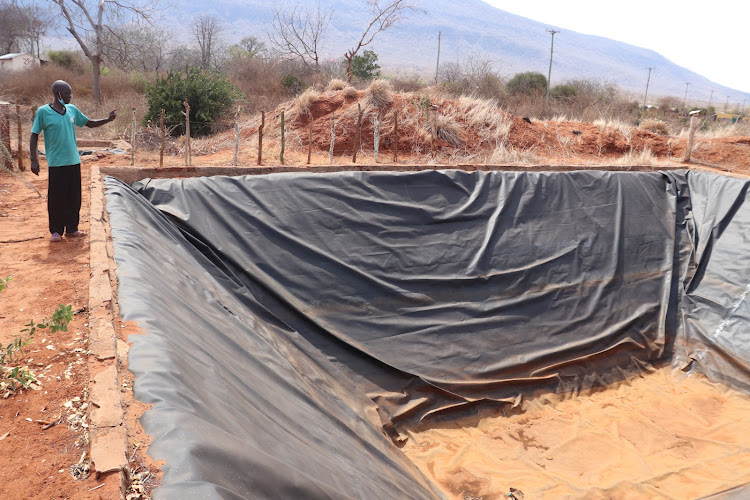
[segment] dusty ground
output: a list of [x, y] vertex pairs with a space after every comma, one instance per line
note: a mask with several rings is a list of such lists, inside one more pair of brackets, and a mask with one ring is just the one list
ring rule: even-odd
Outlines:
[[[74, 480], [73, 473], [85, 477], [87, 438], [85, 419], [89, 379], [98, 366], [87, 353], [88, 326], [87, 315], [89, 272], [89, 255], [87, 239], [48, 243], [46, 202], [32, 187], [46, 195], [46, 165], [40, 177], [36, 177], [28, 172], [12, 175], [0, 169], [0, 277], [12, 276], [11, 285], [0, 293], [0, 342], [4, 345], [17, 336], [29, 320], [48, 318], [59, 304], [71, 304], [77, 313], [67, 331], [51, 335], [41, 331], [26, 348], [22, 363], [32, 369], [39, 379], [41, 389], [23, 391], [0, 400], [0, 498], [108, 498], [119, 498], [119, 478], [115, 475]], [[609, 164], [630, 151], [647, 146], [662, 163], [672, 163], [684, 153], [685, 141], [638, 130], [626, 137], [593, 125], [570, 122], [527, 123], [513, 116], [507, 146], [522, 152], [532, 152], [540, 163], [593, 166]], [[424, 163], [457, 165], [489, 158], [495, 146], [474, 138], [471, 127], [463, 127], [463, 144], [457, 148], [440, 139], [433, 149], [423, 123], [417, 121], [401, 130], [398, 141], [399, 163]], [[350, 164], [355, 115], [345, 109], [357, 106], [355, 100], [330, 96], [312, 105], [314, 149], [311, 164], [327, 164], [332, 110], [337, 112], [337, 139], [334, 164]], [[723, 171], [750, 175], [750, 137], [737, 137], [699, 142], [694, 159]], [[231, 165], [234, 154], [233, 130], [194, 143], [193, 165]], [[148, 440], [135, 425], [135, 416], [144, 409], [132, 400], [132, 379], [125, 374], [122, 395], [128, 410], [129, 434], [134, 470], [139, 472]], [[309, 125], [308, 115], [300, 115], [288, 122], [292, 141], [286, 152], [286, 164], [306, 165]], [[82, 230], [88, 231], [89, 165], [130, 165], [130, 156], [97, 152], [84, 158]], [[241, 126], [240, 166], [252, 166], [256, 164], [258, 119], [252, 116]], [[265, 165], [278, 164], [279, 138], [269, 131], [264, 143]], [[357, 163], [373, 163], [375, 154], [367, 142], [372, 140], [372, 125], [368, 120], [363, 130], [363, 148]], [[381, 130], [380, 162], [391, 162], [394, 154], [385, 124]], [[158, 166], [158, 152], [139, 150], [135, 159], [138, 165]], [[181, 166], [180, 141], [173, 143], [174, 153], [166, 157], [164, 165]], [[415, 103], [397, 99], [389, 109], [405, 113]], [[275, 125], [279, 113], [268, 113], [267, 132]], [[122, 334], [123, 338], [137, 329], [128, 324]], [[441, 101], [440, 110], [448, 110], [454, 104]]]

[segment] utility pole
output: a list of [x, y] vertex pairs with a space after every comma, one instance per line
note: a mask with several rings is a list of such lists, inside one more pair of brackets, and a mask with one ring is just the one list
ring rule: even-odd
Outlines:
[[686, 102], [688, 90], [688, 88], [690, 84], [690, 82], [686, 82], [686, 88], [684, 100], [683, 104], [683, 108], [687, 107], [686, 106]]
[[746, 99], [743, 99], [743, 103], [742, 107], [741, 114], [744, 114], [745, 105], [746, 103]]
[[726, 101], [724, 109], [725, 114], [726, 113], [728, 108], [728, 103], [730, 95], [729, 97], [727, 94], [726, 99]]
[[551, 40], [550, 59], [547, 84], [547, 89], [545, 99], [545, 108], [547, 106], [550, 91], [550, 87], [551, 73], [553, 57], [554, 39], [554, 35], [560, 31], [554, 30], [547, 30], [551, 35]]
[[439, 31], [438, 43], [437, 60], [435, 78], [435, 84], [439, 83], [438, 82], [439, 66], [440, 57], [441, 41], [441, 31]]
[[[710, 108], [711, 106], [712, 101], [712, 97], [715, 91], [715, 90], [712, 89], [711, 92], [707, 108]], [[708, 109], [707, 110], [708, 112]]]
[[648, 87], [649, 89], [650, 78], [653, 67], [649, 67], [647, 68], [649, 72], [647, 81], [643, 107], [646, 108], [647, 103]]

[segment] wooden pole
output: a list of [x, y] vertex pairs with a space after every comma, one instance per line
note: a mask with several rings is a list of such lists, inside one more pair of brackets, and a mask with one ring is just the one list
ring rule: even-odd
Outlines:
[[184, 101], [185, 112], [183, 112], [186, 121], [185, 142], [185, 166], [191, 166], [191, 154], [190, 147], [191, 149], [190, 140], [190, 107], [186, 98]]
[[23, 141], [22, 118], [20, 105], [17, 104], [16, 107], [17, 129], [18, 140], [17, 147], [17, 153], [18, 167], [20, 171], [25, 171], [25, 166], [23, 162]]
[[396, 164], [398, 157], [398, 111], [394, 109], [394, 139], [393, 160]]
[[165, 148], [166, 139], [165, 118], [165, 109], [161, 109], [160, 114], [160, 119], [161, 141], [160, 150], [159, 167], [163, 167], [163, 163]]
[[13, 169], [11, 152], [10, 135], [9, 105], [0, 105], [0, 144], [2, 144], [7, 153], [7, 159], [5, 153], [0, 157], [0, 161], [4, 166], [7, 162], [11, 162], [7, 166], [12, 169]]
[[431, 126], [431, 152], [433, 159], [435, 155], [436, 130], [436, 113], [435, 108], [431, 108], [432, 115]]
[[135, 159], [136, 139], [136, 109], [134, 106], [132, 109], [131, 136], [131, 166], [134, 166], [135, 162], [134, 157]]
[[235, 139], [235, 147], [233, 163], [234, 167], [238, 165], [239, 140], [239, 126], [238, 119], [240, 112], [241, 108], [239, 107], [234, 117]]
[[333, 164], [333, 157], [335, 141], [335, 112], [332, 112], [331, 138], [329, 153], [329, 164]]
[[258, 133], [258, 153], [257, 164], [260, 165], [262, 164], [262, 153], [263, 135], [263, 131], [265, 123], [265, 111], [261, 109], [261, 122]]
[[313, 141], [313, 119], [312, 112], [308, 109], [309, 119], [309, 126], [308, 151], [307, 164], [309, 165], [311, 162], [312, 149]]
[[358, 103], [358, 115], [355, 132], [354, 150], [352, 160], [353, 163], [356, 163], [357, 155], [358, 150], [360, 146], [362, 112], [360, 103]]
[[283, 110], [281, 113], [281, 141], [280, 162], [283, 166], [284, 164], [285, 141], [285, 115]]
[[379, 120], [376, 114], [373, 118], [374, 136], [373, 134], [374, 144], [374, 160], [376, 164], [378, 162], [379, 146]]
[[695, 132], [697, 127], [698, 122], [698, 118], [696, 116], [692, 116], [690, 122], [690, 126], [688, 143], [686, 151], [682, 162], [690, 162], [693, 149], [694, 143]]

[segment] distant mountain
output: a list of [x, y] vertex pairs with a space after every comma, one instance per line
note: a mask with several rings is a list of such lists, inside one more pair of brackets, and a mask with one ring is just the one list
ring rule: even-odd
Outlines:
[[[720, 104], [719, 96], [729, 94], [750, 99], [750, 95], [712, 82], [706, 78], [671, 62], [656, 52], [598, 36], [587, 35], [544, 24], [503, 11], [479, 0], [422, 0], [421, 5], [426, 12], [412, 14], [400, 25], [378, 35], [371, 48], [377, 53], [383, 70], [393, 74], [417, 73], [429, 79], [434, 77], [438, 46], [438, 32], [442, 33], [440, 62], [464, 61], [473, 55], [493, 60], [495, 69], [505, 78], [526, 71], [537, 71], [547, 75], [550, 52], [550, 29], [556, 29], [552, 75], [552, 85], [571, 79], [598, 79], [612, 82], [642, 98], [648, 75], [647, 67], [653, 67], [649, 89], [649, 102], [666, 95], [683, 98], [685, 94], [685, 82], [689, 82], [687, 102], [706, 103], [714, 89], [714, 104]], [[227, 22], [230, 41], [249, 35], [264, 37], [270, 26], [276, 2], [260, 0], [214, 0], [209, 3], [199, 0], [182, 0], [173, 14], [179, 25], [187, 25], [190, 19], [199, 14], [214, 14]], [[322, 53], [326, 58], [341, 58], [346, 49], [356, 43], [368, 18], [364, 0], [320, 0], [322, 6], [334, 8], [333, 20], [324, 41]]]

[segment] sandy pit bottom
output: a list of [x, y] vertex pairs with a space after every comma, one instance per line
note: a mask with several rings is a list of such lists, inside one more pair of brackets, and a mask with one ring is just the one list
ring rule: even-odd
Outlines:
[[618, 385], [571, 396], [549, 395], [532, 399], [505, 416], [496, 412], [435, 425], [428, 429], [408, 432], [409, 438], [403, 450], [414, 463], [452, 499], [502, 499], [513, 487], [524, 493], [526, 499], [551, 498], [623, 499], [664, 498], [697, 498], [747, 483], [750, 479], [750, 396], [710, 382], [700, 375], [686, 375], [666, 367], [627, 380]]

